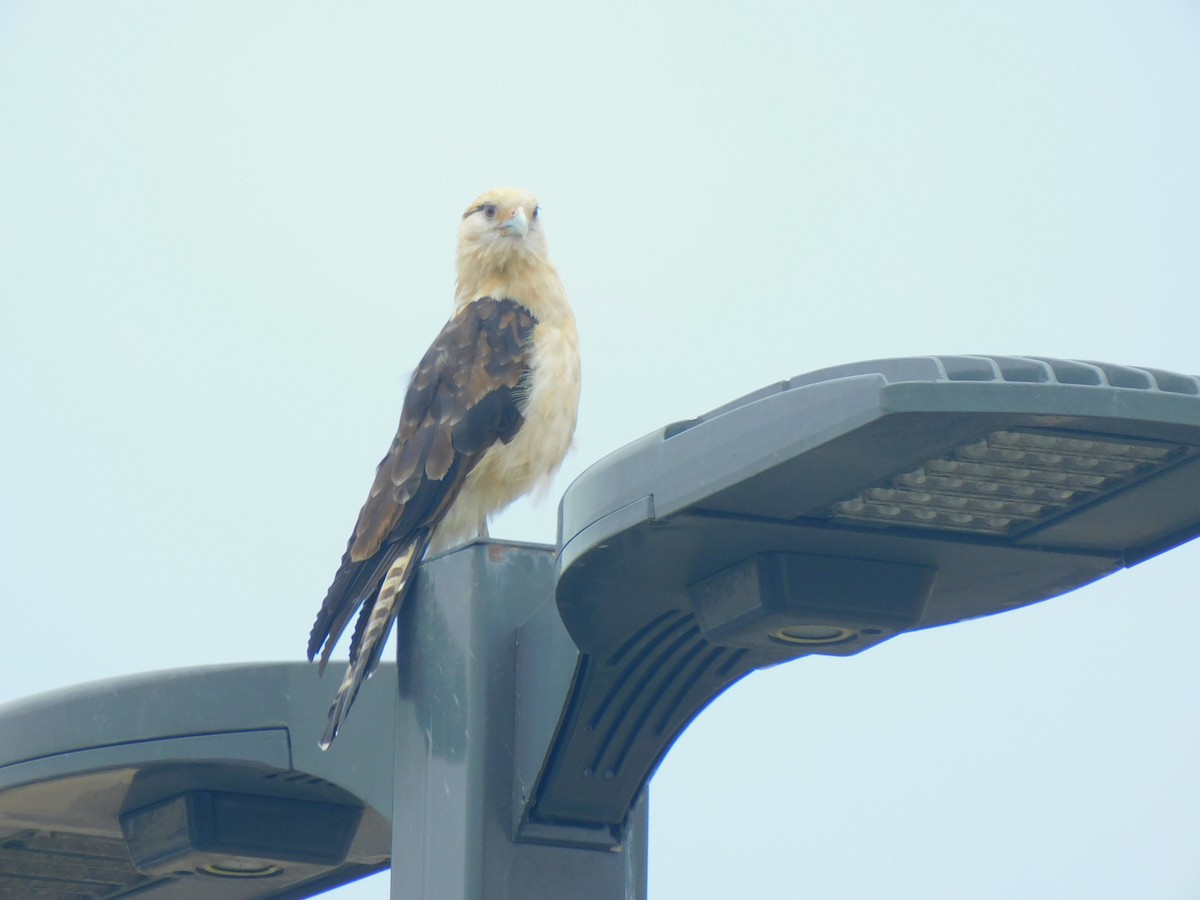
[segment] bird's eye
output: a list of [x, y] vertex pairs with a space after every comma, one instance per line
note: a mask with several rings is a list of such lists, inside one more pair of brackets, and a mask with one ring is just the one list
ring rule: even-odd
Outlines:
[[486, 218], [491, 219], [495, 218], [497, 211], [497, 207], [493, 204], [486, 204], [481, 208]]
[[536, 206], [534, 210], [532, 216], [533, 219], [537, 219], [540, 211], [540, 206]]

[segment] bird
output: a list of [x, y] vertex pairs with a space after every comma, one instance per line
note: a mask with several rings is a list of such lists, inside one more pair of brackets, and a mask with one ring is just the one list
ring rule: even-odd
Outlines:
[[337, 571], [311, 629], [306, 653], [311, 663], [319, 651], [321, 674], [352, 615], [359, 613], [349, 649], [350, 663], [330, 707], [327, 726], [318, 744], [324, 751], [333, 743], [363, 682], [379, 665], [390, 631], [423, 559], [487, 534], [487, 519], [521, 496], [547, 486], [572, 444], [577, 420], [581, 380], [579, 341], [574, 314], [562, 281], [550, 259], [537, 198], [522, 188], [497, 188], [481, 194], [465, 210], [458, 228], [453, 313], [413, 372], [404, 397], [397, 434], [380, 464]]

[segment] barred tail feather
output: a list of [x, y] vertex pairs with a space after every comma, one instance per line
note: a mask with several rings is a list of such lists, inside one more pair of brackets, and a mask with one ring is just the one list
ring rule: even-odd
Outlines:
[[334, 648], [350, 619], [361, 602], [368, 606], [372, 604], [380, 584], [395, 558], [403, 552], [402, 546], [386, 547], [369, 560], [354, 561], [349, 546], [342, 558], [340, 567], [330, 587], [310, 633], [307, 656], [311, 662], [320, 650], [318, 672], [323, 674]]
[[327, 727], [318, 744], [323, 751], [328, 749], [344, 722], [362, 684], [376, 669], [382, 657], [388, 635], [406, 595], [412, 586], [418, 565], [428, 543], [428, 531], [421, 534], [394, 558], [367, 619], [360, 619], [351, 654], [351, 660], [329, 710]]

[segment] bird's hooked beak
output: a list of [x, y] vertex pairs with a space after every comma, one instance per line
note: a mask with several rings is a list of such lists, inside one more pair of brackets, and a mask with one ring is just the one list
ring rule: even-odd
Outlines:
[[523, 207], [518, 207], [512, 215], [512, 217], [503, 226], [508, 232], [523, 238], [528, 234], [529, 220], [527, 215]]

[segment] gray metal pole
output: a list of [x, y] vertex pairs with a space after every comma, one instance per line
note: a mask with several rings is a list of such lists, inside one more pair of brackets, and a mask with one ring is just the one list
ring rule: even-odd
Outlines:
[[[631, 814], [627, 840], [615, 851], [514, 842], [514, 777], [517, 707], [517, 636], [519, 627], [553, 598], [555, 579], [553, 548], [478, 543], [425, 564], [415, 591], [397, 621], [399, 698], [396, 720], [395, 782], [390, 895], [398, 900], [643, 900], [646, 895], [646, 799]], [[522, 647], [523, 658], [539, 648]], [[561, 694], [562, 685], [544, 686]]]

